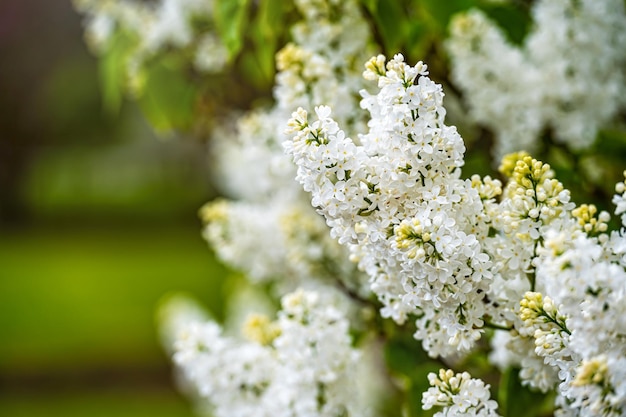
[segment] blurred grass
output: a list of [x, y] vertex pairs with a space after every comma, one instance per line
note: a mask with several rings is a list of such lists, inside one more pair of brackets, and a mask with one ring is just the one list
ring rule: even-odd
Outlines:
[[132, 392], [117, 390], [92, 391], [65, 393], [56, 393], [36, 398], [26, 395], [20, 395], [2, 398], [0, 402], [0, 415], [7, 417], [136, 417], [189, 417], [193, 415], [189, 405], [173, 392], [159, 390]]
[[222, 305], [222, 281], [228, 273], [214, 260], [201, 237], [198, 224], [135, 226], [111, 223], [107, 226], [72, 227], [59, 225], [2, 233], [0, 239], [0, 416], [62, 416], [135, 415], [168, 416], [189, 415], [189, 406], [174, 392], [169, 363], [160, 345], [154, 317], [159, 300], [168, 293], [182, 291], [191, 293], [220, 317]]

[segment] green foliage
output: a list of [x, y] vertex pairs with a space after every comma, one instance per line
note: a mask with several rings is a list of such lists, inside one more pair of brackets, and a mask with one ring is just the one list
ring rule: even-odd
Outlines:
[[145, 84], [142, 92], [138, 99], [139, 105], [152, 126], [158, 131], [164, 132], [176, 129], [186, 130], [191, 127], [196, 115], [195, 111], [199, 90], [187, 76], [184, 70], [185, 62], [178, 56], [173, 55], [158, 60], [154, 60], [147, 65], [145, 71]]
[[398, 51], [402, 50], [402, 46], [407, 39], [410, 29], [406, 11], [403, 4], [399, 2], [390, 2], [383, 0], [367, 0], [365, 4], [376, 26], [382, 45], [386, 51]]
[[117, 31], [113, 35], [99, 60], [100, 80], [102, 91], [103, 106], [106, 111], [113, 114], [117, 114], [121, 105], [127, 84], [127, 64], [128, 58], [136, 46], [137, 40], [132, 36], [125, 32]]
[[275, 71], [275, 55], [286, 35], [285, 31], [287, 30], [285, 23], [290, 8], [290, 4], [286, 2], [280, 2], [272, 0], [262, 0], [258, 2], [256, 14], [250, 24], [248, 30], [251, 46], [249, 53], [243, 54], [241, 61], [241, 69], [249, 80], [258, 87], [272, 84]]
[[232, 58], [238, 54], [242, 48], [245, 31], [249, 23], [248, 11], [250, 0], [220, 0], [215, 2], [214, 8], [215, 12], [214, 14], [217, 32], [220, 36], [222, 41], [226, 46]]
[[475, 0], [450, 0], [446, 1], [432, 0], [424, 0], [422, 4], [425, 14], [431, 17], [431, 21], [434, 25], [438, 33], [443, 35], [446, 31], [449, 22], [453, 15], [466, 10], [477, 5]]
[[363, 6], [367, 10], [379, 43], [383, 48], [386, 55], [390, 56], [401, 51], [412, 61], [421, 60], [428, 61], [432, 69], [434, 59], [430, 55], [438, 52], [441, 48], [441, 41], [446, 32], [450, 20], [453, 15], [476, 5], [476, 0], [451, 0], [447, 1], [427, 0], [407, 0], [396, 2], [390, 2], [383, 0], [363, 0]]
[[481, 6], [481, 9], [494, 21], [495, 21], [508, 37], [511, 42], [519, 45], [522, 43], [531, 25], [531, 20], [527, 9], [516, 7], [510, 3], [506, 3], [498, 4], [488, 3]]
[[499, 414], [503, 417], [538, 417], [550, 415], [554, 401], [554, 396], [530, 390], [525, 386], [523, 386], [519, 378], [519, 369], [511, 368], [503, 372], [500, 383], [500, 387], [497, 398], [499, 406]]
[[[407, 0], [390, 2], [383, 0], [362, 0], [363, 9], [367, 12], [378, 41], [388, 56], [402, 51], [411, 60], [427, 60], [435, 73], [441, 65], [442, 53], [441, 42], [446, 33], [449, 22], [454, 14], [478, 6], [497, 21], [513, 41], [521, 43], [530, 22], [526, 11], [511, 4], [496, 5], [475, 0]], [[269, 91], [275, 72], [275, 53], [288, 41], [290, 28], [295, 16], [291, 2], [236, 0], [218, 0], [214, 7], [215, 30], [227, 48], [231, 64], [226, 71], [233, 71], [231, 78], [258, 91]], [[160, 51], [139, 69], [132, 87], [133, 93], [150, 124], [158, 131], [188, 130], [204, 117], [213, 117], [209, 114], [200, 117], [198, 104], [200, 100], [211, 102], [216, 88], [226, 89], [217, 96], [224, 97], [233, 89], [229, 82], [220, 82], [220, 77], [199, 76], [192, 71], [189, 54], [183, 50]], [[138, 46], [138, 41], [134, 35], [118, 30], [113, 35], [99, 61], [104, 109], [110, 113], [117, 113], [129, 86], [128, 71], [129, 59]], [[205, 88], [212, 78], [220, 85]], [[239, 101], [233, 100], [229, 105], [240, 106]]]
[[612, 129], [605, 129], [600, 131], [597, 139], [592, 150], [593, 152], [598, 154], [612, 162], [619, 162], [621, 167], [626, 159], [626, 130], [614, 128]]
[[388, 328], [388, 339], [385, 345], [385, 362], [390, 373], [399, 383], [401, 387], [401, 402], [404, 406], [403, 414], [412, 417], [432, 416], [436, 410], [423, 410], [421, 402], [422, 395], [429, 387], [427, 376], [429, 372], [438, 372], [444, 365], [431, 358], [420, 348], [419, 343], [412, 336], [414, 329], [412, 325], [406, 325], [398, 329]]

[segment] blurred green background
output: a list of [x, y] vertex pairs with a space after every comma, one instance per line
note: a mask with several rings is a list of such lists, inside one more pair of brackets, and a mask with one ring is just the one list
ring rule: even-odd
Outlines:
[[176, 392], [170, 362], [161, 347], [155, 322], [155, 312], [160, 299], [172, 291], [187, 291], [221, 315], [222, 282], [228, 273], [215, 262], [201, 237], [196, 210], [213, 195], [208, 178], [203, 144], [189, 140], [157, 138], [133, 106], [126, 102], [118, 115], [104, 114], [99, 90], [97, 63], [84, 46], [80, 19], [69, 1], [3, 0], [0, 9], [0, 416], [135, 416], [192, 416], [191, 405]]

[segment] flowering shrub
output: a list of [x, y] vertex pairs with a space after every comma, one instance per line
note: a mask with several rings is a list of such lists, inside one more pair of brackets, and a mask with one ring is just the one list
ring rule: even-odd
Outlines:
[[[626, 187], [622, 176], [613, 198], [618, 223], [594, 204], [577, 204], [552, 167], [528, 154], [527, 150], [559, 156], [565, 174], [592, 175], [581, 161], [605, 126], [615, 124], [613, 138], [624, 140], [623, 131], [626, 14], [622, 0], [538, 0], [531, 5], [527, 37], [515, 46], [487, 15], [488, 7], [461, 12], [451, 19], [450, 37], [438, 43], [448, 54], [452, 81], [463, 96], [444, 107], [444, 90], [422, 60], [411, 66], [401, 53], [389, 59], [375, 50], [403, 43], [391, 35], [385, 19], [407, 4], [349, 0], [296, 0], [290, 41], [277, 53], [273, 104], [241, 115], [234, 111], [213, 129], [210, 143], [214, 174], [225, 196], [201, 208], [205, 237], [221, 260], [245, 274], [252, 285], [270, 288], [265, 295], [281, 301], [277, 312], [250, 314], [243, 323], [221, 325], [197, 313], [193, 306], [169, 307], [166, 322], [169, 346], [189, 393], [214, 416], [289, 416], [448, 415], [494, 416], [499, 415], [626, 416]], [[197, 48], [191, 61], [198, 69], [218, 72], [246, 50], [209, 23], [202, 35], [194, 35], [194, 18], [211, 22], [220, 1], [165, 1], [149, 13], [134, 6], [83, 1], [79, 3], [91, 18], [90, 36], [101, 44], [117, 26], [124, 28], [134, 15], [147, 26], [132, 33], [140, 38], [129, 62], [140, 62], [162, 47]], [[466, 143], [450, 119], [491, 131], [499, 169], [489, 175], [464, 174], [472, 141]], [[236, 308], [247, 311], [264, 307], [245, 297]], [[200, 60], [203, 42], [210, 37], [216, 49]], [[400, 33], [406, 22], [396, 14]], [[232, 331], [241, 325], [243, 337]]]
[[[623, 229], [607, 234], [608, 214], [586, 205], [576, 207], [550, 167], [523, 152], [507, 155], [499, 169], [508, 180], [505, 185], [488, 177], [459, 178], [465, 147], [455, 128], [445, 125], [442, 88], [430, 80], [424, 63], [409, 67], [400, 54], [387, 63], [381, 55], [367, 62], [364, 77], [377, 81], [381, 91], [375, 96], [365, 93], [361, 105], [370, 111], [369, 133], [360, 135], [358, 145], [347, 136], [330, 116], [330, 107], [316, 106], [317, 120], [309, 122], [306, 111], [299, 109], [288, 122], [294, 139], [284, 145], [298, 167], [297, 178], [312, 195], [312, 203], [326, 219], [332, 235], [349, 248], [359, 267], [368, 274], [370, 288], [382, 305], [380, 314], [401, 324], [410, 316], [416, 318], [415, 336], [429, 356], [446, 358], [469, 353], [490, 326], [502, 332], [493, 348], [499, 361], [521, 367], [521, 381], [542, 391], [557, 390], [556, 406], [566, 415], [623, 415], [624, 398], [619, 399], [626, 348], [623, 325], [616, 323], [622, 315], [626, 285]], [[450, 395], [463, 392], [464, 381], [472, 381], [466, 373], [458, 376], [442, 371], [440, 378], [429, 377], [431, 384], [442, 393], [435, 395], [432, 387], [424, 398], [424, 406], [449, 405], [451, 414], [470, 413], [468, 404]], [[492, 415], [495, 406], [479, 395], [485, 406], [470, 402], [483, 415]], [[623, 199], [623, 193], [613, 200], [619, 205]], [[616, 188], [623, 192], [623, 182]]]

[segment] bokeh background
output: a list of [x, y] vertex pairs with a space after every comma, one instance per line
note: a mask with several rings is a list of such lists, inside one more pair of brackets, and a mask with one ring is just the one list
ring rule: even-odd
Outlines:
[[80, 17], [73, 9], [70, 1], [2, 0], [0, 10], [0, 417], [32, 416], [119, 416], [193, 416], [190, 404], [176, 392], [170, 362], [160, 344], [155, 315], [160, 300], [171, 292], [190, 292], [220, 317], [224, 277], [230, 273], [216, 263], [201, 236], [196, 210], [213, 195], [207, 172], [204, 144], [194, 141], [156, 136], [133, 105], [125, 102], [118, 114], [103, 112], [96, 58], [90, 55], [84, 43]]

